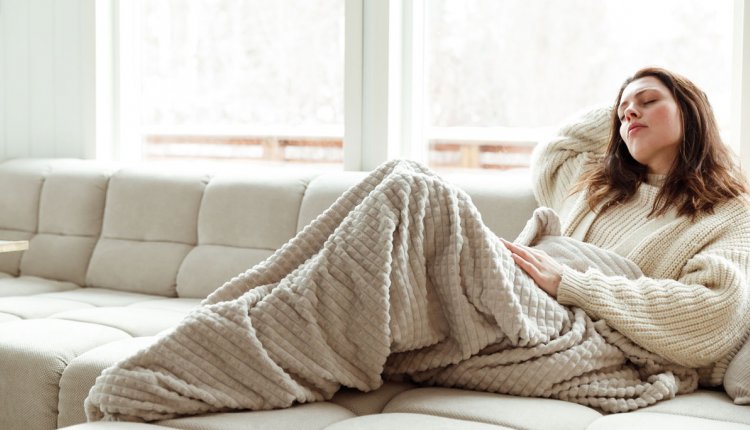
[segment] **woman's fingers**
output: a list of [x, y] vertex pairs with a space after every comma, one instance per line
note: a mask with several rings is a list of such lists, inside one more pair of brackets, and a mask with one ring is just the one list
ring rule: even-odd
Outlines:
[[533, 249], [520, 245], [515, 244], [508, 241], [504, 239], [501, 239], [505, 245], [512, 253], [520, 255], [525, 259], [530, 261], [537, 265], [541, 264], [540, 257]]
[[558, 262], [551, 258], [544, 252], [512, 243], [505, 240], [501, 239], [506, 248], [510, 250], [514, 262], [532, 278], [535, 282], [539, 286], [553, 297], [557, 297], [557, 290], [561, 279], [562, 267]]

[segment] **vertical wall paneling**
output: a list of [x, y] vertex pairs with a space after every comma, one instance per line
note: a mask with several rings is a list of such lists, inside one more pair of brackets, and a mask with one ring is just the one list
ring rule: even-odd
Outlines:
[[27, 0], [29, 11], [29, 47], [28, 51], [29, 63], [29, 129], [30, 155], [39, 154], [55, 154], [56, 131], [54, 122], [50, 120], [55, 117], [55, 105], [56, 95], [54, 54], [50, 51], [50, 47], [54, 46], [55, 32], [55, 25], [54, 8], [49, 7], [48, 0]]
[[2, 13], [5, 17], [3, 22], [4, 26], [3, 40], [4, 48], [4, 68], [5, 92], [3, 101], [5, 105], [5, 134], [6, 146], [5, 157], [21, 157], [30, 155], [30, 118], [29, 113], [30, 109], [29, 55], [29, 34], [28, 30], [29, 16], [29, 3], [25, 0], [4, 0]]
[[[81, 21], [79, 29], [79, 38], [81, 45], [80, 70], [81, 91], [80, 95], [82, 102], [80, 114], [81, 134], [78, 156], [85, 158], [96, 158], [96, 151], [97, 125], [96, 114], [97, 108], [102, 107], [97, 104], [97, 83], [96, 74], [97, 70], [96, 57], [96, 0], [82, 0], [79, 14]], [[58, 148], [58, 154], [62, 153], [61, 148]]]
[[7, 27], [5, 23], [7, 15], [4, 10], [3, 0], [0, 0], [0, 159], [5, 158], [5, 136], [6, 132], [5, 119], [5, 101], [6, 99], [5, 92], [4, 55], [4, 45], [7, 38], [5, 31]]
[[55, 75], [54, 84], [56, 91], [54, 114], [55, 129], [57, 134], [56, 143], [59, 149], [55, 151], [55, 155], [80, 155], [82, 125], [81, 114], [81, 77], [80, 58], [81, 54], [80, 25], [80, 0], [66, 0], [64, 1], [52, 1], [50, 5], [54, 8], [55, 22], [55, 36], [53, 53], [55, 66]]

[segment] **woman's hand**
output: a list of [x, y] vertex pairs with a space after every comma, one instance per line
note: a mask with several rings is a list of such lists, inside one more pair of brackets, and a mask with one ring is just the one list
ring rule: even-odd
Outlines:
[[559, 285], [561, 281], [563, 270], [563, 265], [559, 263], [549, 256], [546, 252], [528, 247], [514, 244], [504, 239], [500, 238], [502, 242], [511, 253], [516, 264], [523, 270], [546, 292], [556, 299]]

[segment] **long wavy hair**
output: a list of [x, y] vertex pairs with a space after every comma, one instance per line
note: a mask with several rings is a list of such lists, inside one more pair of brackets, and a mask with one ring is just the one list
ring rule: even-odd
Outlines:
[[679, 145], [678, 154], [657, 196], [649, 216], [663, 215], [673, 206], [680, 216], [687, 215], [694, 219], [701, 214], [712, 213], [716, 205], [748, 193], [748, 183], [732, 155], [722, 141], [711, 106], [704, 92], [686, 78], [661, 68], [640, 69], [621, 85], [611, 116], [611, 133], [605, 154], [591, 164], [582, 176], [573, 191], [588, 190], [588, 204], [593, 212], [601, 205], [600, 212], [632, 199], [641, 183], [647, 181], [647, 167], [637, 162], [630, 154], [619, 132], [621, 122], [616, 109], [620, 104], [623, 92], [627, 85], [638, 79], [651, 76], [659, 80], [670, 90], [680, 109], [683, 129], [683, 140]]

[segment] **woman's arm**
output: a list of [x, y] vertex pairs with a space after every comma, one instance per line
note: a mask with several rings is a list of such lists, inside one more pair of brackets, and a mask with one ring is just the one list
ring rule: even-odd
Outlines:
[[570, 193], [572, 187], [583, 172], [586, 162], [604, 151], [610, 135], [611, 107], [601, 107], [587, 112], [574, 118], [559, 129], [557, 136], [548, 142], [537, 145], [532, 154], [531, 169], [535, 196], [539, 205], [559, 210], [563, 201]]
[[750, 292], [748, 288], [750, 257], [747, 236], [741, 244], [739, 239], [746, 233], [723, 238], [690, 259], [683, 268], [678, 280], [642, 277], [635, 280], [605, 275], [594, 269], [582, 274], [564, 266], [557, 294], [558, 301], [563, 304], [579, 306], [595, 319], [604, 319], [611, 326], [643, 347], [676, 363], [695, 368], [710, 364], [727, 355], [742, 339], [750, 324]]

